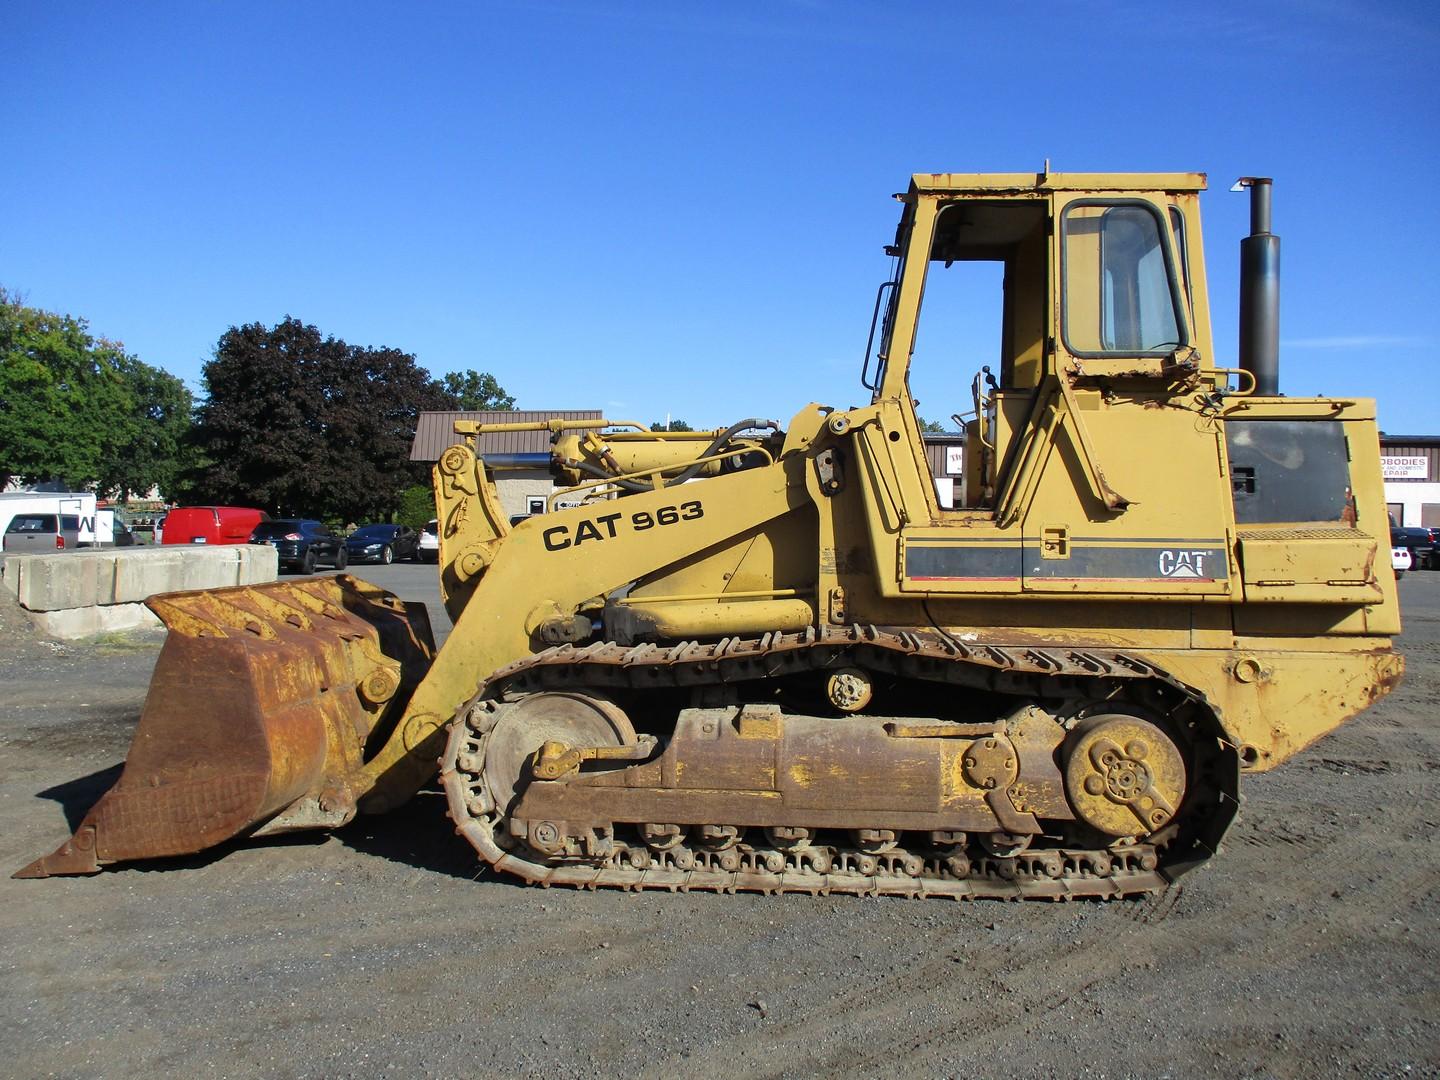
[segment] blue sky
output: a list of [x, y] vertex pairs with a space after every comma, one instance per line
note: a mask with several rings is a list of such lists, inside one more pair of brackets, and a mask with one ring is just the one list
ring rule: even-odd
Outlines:
[[[1275, 230], [1283, 237], [1282, 390], [1376, 397], [1388, 432], [1439, 433], [1434, 242], [1440, 224], [1433, 182], [1440, 173], [1440, 8], [1432, 3], [1053, 3], [1006, 15], [965, 5], [818, 0], [763, 3], [61, 4], [10, 0], [0, 21], [0, 99], [5, 106], [0, 283], [38, 306], [82, 315], [99, 332], [198, 387], [201, 366], [228, 325], [296, 316], [352, 343], [405, 348], [431, 371], [489, 369], [525, 408], [603, 408], [611, 417], [649, 422], [669, 414], [709, 428], [751, 415], [787, 419], [808, 401], [859, 404], [858, 366], [898, 207], [889, 197], [919, 171], [1062, 171], [1199, 170], [1212, 179], [1202, 204], [1219, 361], [1234, 365], [1237, 245], [1249, 222], [1246, 197], [1226, 190], [1242, 174], [1275, 176]], [[989, 339], [960, 350], [953, 409], [965, 407], [970, 372], [993, 351]]]

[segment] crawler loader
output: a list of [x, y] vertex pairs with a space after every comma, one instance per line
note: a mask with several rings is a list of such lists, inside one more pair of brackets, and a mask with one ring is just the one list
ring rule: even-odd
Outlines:
[[[357, 813], [392, 809], [439, 776], [456, 829], [489, 865], [532, 883], [601, 887], [1025, 898], [1115, 897], [1156, 891], [1213, 855], [1236, 814], [1242, 773], [1270, 770], [1389, 692], [1403, 672], [1390, 640], [1400, 629], [1372, 400], [1281, 396], [1278, 384], [1278, 240], [1270, 230], [1270, 181], [1250, 177], [1252, 234], [1243, 240], [1240, 364], [1217, 365], [1202, 251], [1198, 174], [1035, 174], [917, 174], [902, 195], [890, 273], [879, 288], [861, 378], [870, 400], [857, 408], [809, 404], [784, 425], [752, 418], [706, 433], [654, 433], [610, 421], [549, 421], [558, 483], [550, 511], [510, 525], [477, 438], [497, 427], [462, 422], [434, 470], [442, 593], [454, 630], [437, 653], [422, 609], [348, 576], [154, 597], [149, 604], [170, 629], [125, 770], [68, 841], [21, 875], [89, 873], [108, 863], [193, 852], [237, 836], [344, 825]], [[989, 287], [998, 336], [986, 356], [967, 355], [945, 312], [956, 288], [973, 311], [976, 281]], [[948, 483], [937, 484], [920, 417], [952, 414], [964, 464]]]

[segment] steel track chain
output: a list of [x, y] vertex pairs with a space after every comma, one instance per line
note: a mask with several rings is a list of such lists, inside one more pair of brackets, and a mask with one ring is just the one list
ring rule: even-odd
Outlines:
[[1215, 850], [1237, 807], [1238, 758], [1219, 750], [1207, 764], [1217, 772], [1214, 797], [1191, 809], [1193, 842], [1183, 861], [1163, 844], [1132, 844], [1110, 849], [1032, 848], [1007, 857], [897, 848], [879, 853], [823, 845], [792, 852], [744, 844], [720, 852], [684, 843], [666, 851], [616, 840], [609, 851], [588, 861], [551, 859], [517, 848], [483, 779], [486, 741], [507, 706], [501, 697], [547, 689], [660, 688], [747, 681], [852, 662], [901, 675], [1034, 696], [1111, 698], [1142, 687], [1174, 713], [1195, 710], [1219, 730], [1217, 717], [1201, 695], [1145, 660], [1114, 650], [1037, 648], [965, 643], [943, 634], [855, 626], [661, 647], [649, 643], [630, 647], [608, 642], [548, 649], [496, 671], [480, 694], [457, 713], [440, 766], [452, 820], [489, 864], [537, 885], [642, 890], [879, 895], [919, 897], [1026, 899], [1116, 898], [1156, 893]]

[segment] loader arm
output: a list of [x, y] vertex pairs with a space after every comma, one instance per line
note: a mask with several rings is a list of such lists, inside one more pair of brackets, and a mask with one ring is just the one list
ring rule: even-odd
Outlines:
[[[682, 439], [658, 432], [647, 459], [643, 429], [630, 422], [553, 420], [527, 424], [456, 423], [460, 441], [443, 453], [433, 473], [440, 530], [440, 586], [455, 630], [438, 658], [424, 609], [348, 576], [153, 597], [148, 603], [170, 630], [122, 776], [91, 810], [69, 841], [19, 871], [25, 877], [97, 872], [106, 863], [193, 853], [238, 836], [344, 826], [360, 807], [377, 813], [406, 801], [435, 772], [445, 727], [496, 670], [556, 642], [582, 640], [591, 634], [591, 616], [609, 592], [786, 513], [807, 501], [800, 460], [754, 467], [688, 487]], [[651, 470], [646, 486], [633, 483], [625, 499], [605, 499], [509, 526], [489, 467], [475, 451], [478, 435], [497, 429], [562, 431], [635, 427], [626, 461]], [[691, 440], [710, 448], [752, 426], [779, 428], [771, 421], [744, 422]], [[739, 439], [724, 455], [692, 450], [711, 460], [758, 448], [756, 440]], [[814, 432], [820, 412], [812, 405], [798, 428]]]
[[558, 643], [584, 605], [636, 579], [722, 543], [808, 503], [801, 457], [793, 454], [772, 465], [687, 485], [668, 487], [531, 518], [494, 540], [469, 538], [459, 547], [455, 562], [444, 570], [445, 579], [460, 582], [465, 600], [449, 639], [415, 693], [389, 741], [364, 766], [364, 812], [382, 812], [403, 802], [434, 774], [436, 758], [443, 748], [445, 728], [462, 706], [478, 693], [493, 673], [543, 646]]

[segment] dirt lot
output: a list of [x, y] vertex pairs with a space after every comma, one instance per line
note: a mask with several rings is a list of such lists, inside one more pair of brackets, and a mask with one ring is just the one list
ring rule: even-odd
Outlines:
[[[1397, 694], [1273, 775], [1249, 778], [1246, 809], [1221, 858], [1164, 896], [1142, 902], [1060, 904], [543, 892], [480, 873], [432, 795], [387, 819], [362, 821], [331, 837], [238, 845], [204, 857], [73, 880], [0, 882], [0, 1074], [23, 1076], [681, 1075], [1382, 1076], [1440, 1075], [1440, 853], [1440, 733], [1435, 720], [1440, 668], [1440, 573], [1408, 574], [1402, 584], [1410, 674]], [[159, 644], [156, 636], [59, 646], [33, 638], [13, 607], [0, 607], [0, 865], [7, 873], [54, 845], [110, 780], [126, 749]]]

